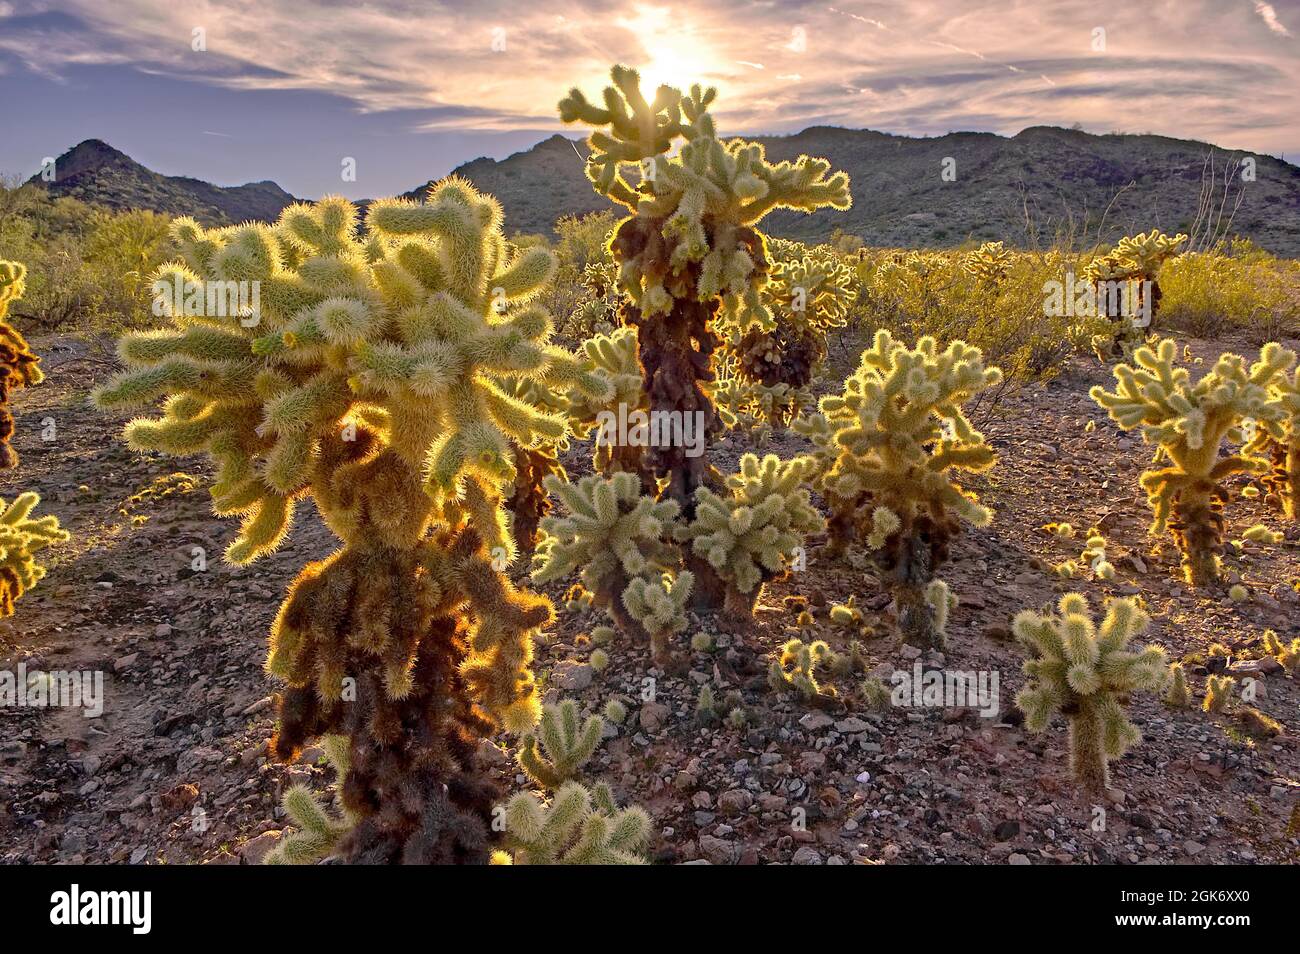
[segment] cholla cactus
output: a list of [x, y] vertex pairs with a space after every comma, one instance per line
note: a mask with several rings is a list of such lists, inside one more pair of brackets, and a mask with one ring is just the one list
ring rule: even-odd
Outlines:
[[739, 472], [726, 478], [731, 495], [723, 498], [704, 487], [697, 490], [696, 519], [681, 532], [681, 540], [688, 541], [696, 553], [703, 556], [727, 585], [726, 604], [731, 614], [750, 619], [764, 583], [783, 573], [807, 535], [823, 529], [824, 521], [809, 500], [809, 491], [803, 487], [815, 463], [806, 457], [783, 462], [773, 454], [760, 459], [752, 453], [741, 457]]
[[1118, 758], [1142, 737], [1126, 717], [1122, 703], [1127, 694], [1139, 689], [1158, 690], [1165, 682], [1167, 665], [1164, 649], [1148, 646], [1137, 652], [1128, 650], [1129, 641], [1145, 632], [1150, 619], [1133, 599], [1111, 600], [1099, 631], [1095, 626], [1085, 596], [1067, 593], [1059, 602], [1059, 615], [1044, 615], [1024, 610], [1014, 619], [1013, 630], [1031, 655], [1022, 668], [1031, 681], [1016, 695], [1016, 703], [1025, 714], [1025, 727], [1033, 733], [1045, 730], [1056, 711], [1069, 717], [1070, 762], [1073, 775], [1088, 793], [1101, 793], [1109, 786], [1108, 761]]
[[1273, 657], [1283, 666], [1285, 670], [1293, 675], [1300, 674], [1300, 638], [1293, 638], [1289, 644], [1283, 643], [1274, 630], [1265, 630], [1264, 635], [1264, 649], [1267, 654]]
[[642, 463], [643, 447], [628, 441], [622, 441], [611, 425], [628, 418], [636, 412], [647, 412], [648, 406], [637, 356], [637, 331], [632, 328], [621, 328], [607, 335], [597, 335], [584, 342], [584, 369], [594, 377], [604, 382], [608, 393], [597, 399], [579, 388], [572, 389], [566, 406], [575, 434], [580, 438], [594, 437], [595, 444], [593, 465], [598, 472], [607, 475], [621, 471], [642, 475], [642, 487], [649, 492], [653, 487], [645, 478]]
[[1289, 374], [1279, 375], [1270, 388], [1269, 403], [1276, 413], [1262, 426], [1257, 426], [1255, 434], [1246, 448], [1269, 459], [1270, 469], [1261, 480], [1269, 493], [1267, 500], [1291, 520], [1300, 520], [1300, 367]]
[[213, 494], [218, 514], [243, 514], [244, 526], [226, 556], [247, 564], [280, 545], [298, 503], [310, 496], [343, 548], [299, 573], [273, 626], [267, 670], [286, 682], [271, 752], [288, 759], [311, 737], [344, 732], [351, 738], [350, 767], [342, 788], [344, 805], [359, 818], [339, 849], [349, 861], [485, 861], [494, 786], [476, 765], [476, 741], [500, 727], [519, 733], [535, 724], [540, 708], [530, 667], [533, 637], [552, 617], [548, 600], [516, 589], [499, 569], [513, 551], [502, 501], [514, 489], [516, 451], [563, 439], [566, 418], [507, 393], [505, 379], [528, 379], [558, 391], [582, 384], [598, 395], [606, 385], [583, 370], [574, 356], [549, 343], [551, 323], [531, 301], [555, 269], [545, 249], [513, 250], [503, 239], [500, 206], [454, 177], [431, 188], [427, 204], [385, 199], [370, 205], [367, 240], [357, 238], [357, 209], [340, 197], [289, 207], [276, 225], [206, 230], [187, 218], [172, 224], [183, 262], [164, 267], [159, 279], [195, 289], [198, 302], [211, 301], [240, 281], [259, 291], [260, 309], [222, 316], [172, 309], [170, 328], [124, 336], [119, 349], [128, 369], [95, 394], [100, 407], [138, 409], [165, 398], [163, 417], [136, 419], [125, 430], [133, 448], [180, 454], [208, 451], [218, 465]]
[[18, 463], [18, 458], [10, 443], [15, 427], [9, 404], [11, 391], [37, 384], [44, 378], [39, 366], [39, 358], [32, 351], [22, 335], [8, 323], [7, 316], [11, 303], [21, 298], [25, 289], [25, 267], [19, 263], [0, 260], [0, 469], [14, 468]]
[[505, 813], [506, 842], [512, 850], [493, 853], [492, 864], [571, 865], [626, 865], [645, 864], [643, 849], [649, 834], [650, 818], [639, 806], [618, 810], [608, 786], [601, 784], [590, 790], [575, 782], [566, 782], [554, 795], [548, 805], [530, 792], [519, 793], [508, 803]]
[[1169, 670], [1169, 682], [1164, 699], [1167, 705], [1177, 708], [1184, 708], [1190, 703], [1190, 694], [1186, 679], [1185, 666], [1181, 663], [1172, 663]]
[[[357, 819], [342, 806], [336, 811], [325, 806], [312, 790], [304, 785], [298, 784], [290, 787], [283, 796], [281, 802], [283, 809], [299, 830], [285, 834], [275, 848], [264, 857], [263, 864], [312, 865], [332, 856]], [[324, 736], [321, 741], [327, 760], [335, 770], [336, 778], [341, 781], [347, 774], [349, 763], [349, 740], [345, 735]]]
[[672, 655], [672, 639], [690, 626], [686, 613], [695, 582], [694, 574], [686, 569], [674, 575], [664, 574], [657, 579], [638, 577], [630, 581], [623, 593], [622, 602], [627, 612], [648, 635], [654, 661], [660, 665], [668, 664]]
[[584, 764], [591, 758], [600, 742], [604, 724], [599, 716], [590, 716], [579, 725], [577, 706], [573, 700], [565, 700], [558, 705], [549, 704], [544, 707], [538, 728], [521, 739], [516, 755], [519, 766], [533, 782], [543, 788], [553, 790], [575, 777]]
[[961, 406], [977, 393], [1002, 381], [999, 369], [985, 367], [980, 350], [957, 340], [940, 352], [934, 338], [922, 338], [914, 350], [895, 340], [888, 331], [879, 330], [871, 348], [863, 352], [857, 372], [846, 381], [843, 394], [821, 398], [820, 412], [796, 427], [814, 440], [821, 469], [820, 485], [832, 506], [831, 531], [842, 539], [854, 527], [870, 547], [881, 550], [880, 560], [896, 593], [900, 628], [909, 638], [931, 646], [941, 644], [932, 610], [926, 605], [925, 590], [938, 567], [947, 559], [949, 542], [964, 521], [978, 527], [988, 525], [993, 514], [953, 480], [955, 471], [982, 472], [994, 466], [995, 453], [966, 417]]
[[[576, 88], [559, 104], [562, 121], [592, 125], [587, 173], [597, 191], [631, 212], [616, 228], [611, 243], [620, 290], [628, 297], [622, 311], [623, 322], [638, 329], [638, 354], [651, 414], [667, 412], [670, 420], [700, 420], [705, 447], [718, 429], [718, 416], [709, 393], [715, 377], [714, 356], [720, 342], [713, 324], [716, 314], [742, 335], [750, 324], [771, 329], [774, 320], [762, 296], [770, 267], [759, 223], [773, 209], [848, 208], [851, 202], [846, 174], [829, 175], [829, 162], [804, 156], [793, 162], [770, 163], [759, 143], [719, 139], [709, 110], [717, 91], [694, 86], [688, 95], [663, 85], [647, 100], [634, 69], [614, 67], [602, 107], [591, 103]], [[647, 447], [645, 466], [663, 485], [662, 495], [677, 502], [686, 521], [693, 519], [696, 488], [717, 486], [707, 455], [693, 456], [685, 446]], [[707, 578], [712, 572], [707, 564], [687, 562], [700, 579], [696, 604], [702, 609], [717, 609], [723, 588]], [[641, 180], [635, 187], [624, 177], [635, 169]]]
[[1225, 352], [1211, 371], [1194, 384], [1187, 369], [1174, 367], [1178, 349], [1173, 339], [1165, 339], [1154, 349], [1144, 345], [1134, 353], [1135, 366], [1120, 364], [1113, 368], [1118, 387], [1112, 393], [1097, 385], [1089, 393], [1124, 430], [1140, 428], [1145, 442], [1157, 446], [1156, 461], [1166, 459], [1169, 465], [1148, 470], [1140, 478], [1154, 512], [1151, 534], [1159, 535], [1170, 529], [1181, 550], [1186, 578], [1193, 586], [1205, 586], [1217, 581], [1224, 529], [1225, 478], [1239, 472], [1258, 474], [1267, 470], [1267, 462], [1246, 452], [1220, 457], [1220, 446], [1225, 440], [1242, 441], [1242, 422], [1248, 418], [1274, 428], [1282, 410], [1269, 401], [1269, 387], [1296, 362], [1296, 355], [1273, 342], [1263, 347], [1258, 361], [1247, 367], [1245, 358]]
[[677, 564], [677, 549], [667, 541], [679, 509], [674, 500], [658, 501], [642, 492], [639, 476], [622, 471], [609, 477], [588, 476], [573, 484], [548, 476], [544, 486], [557, 497], [566, 514], [544, 518], [541, 524], [543, 536], [533, 557], [532, 579], [540, 585], [578, 573], [583, 584], [592, 592], [594, 602], [611, 615], [621, 630], [649, 638], [636, 619], [625, 612], [624, 595], [631, 581], [640, 577], [656, 577]]
[[1210, 713], [1221, 713], [1228, 709], [1233, 700], [1233, 690], [1236, 684], [1236, 679], [1230, 676], [1210, 674], [1207, 678], [1205, 694], [1202, 705], [1203, 711]]
[[1010, 266], [1013, 257], [1011, 251], [1007, 249], [1002, 241], [984, 243], [975, 251], [968, 253], [963, 264], [964, 269], [981, 281], [990, 284], [996, 284], [1004, 278]]
[[771, 395], [764, 410], [768, 424], [785, 427], [799, 409], [790, 407], [795, 396], [805, 392], [826, 355], [827, 332], [844, 325], [852, 295], [853, 271], [828, 249], [809, 250], [798, 257], [777, 262], [762, 297], [777, 320], [773, 328], [751, 327], [742, 335], [736, 335], [728, 348], [736, 355], [739, 373]]
[[0, 498], [0, 619], [13, 615], [16, 601], [46, 575], [46, 569], [37, 560], [36, 554], [50, 545], [69, 540], [69, 534], [61, 528], [57, 517], [51, 515], [31, 520], [31, 513], [41, 500], [35, 492], [20, 493], [9, 505]]
[[806, 701], [821, 696], [832, 697], [836, 695], [834, 688], [822, 685], [817, 679], [818, 669], [830, 669], [835, 665], [837, 657], [826, 642], [819, 640], [807, 643], [796, 638], [788, 641], [782, 646], [779, 656], [772, 661], [769, 673], [769, 685], [776, 690], [792, 688]]
[[1158, 274], [1164, 262], [1178, 253], [1189, 237], [1181, 233], [1171, 237], [1153, 228], [1151, 232], [1123, 238], [1113, 249], [1094, 258], [1085, 269], [1085, 276], [1093, 281], [1095, 294], [1102, 314], [1113, 321], [1114, 331], [1110, 342], [1094, 339], [1094, 348], [1102, 358], [1122, 354], [1127, 358], [1146, 338], [1153, 326], [1163, 294], [1158, 281]]

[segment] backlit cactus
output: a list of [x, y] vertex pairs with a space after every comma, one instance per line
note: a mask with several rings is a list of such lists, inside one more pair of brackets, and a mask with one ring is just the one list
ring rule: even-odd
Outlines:
[[967, 254], [963, 267], [968, 272], [984, 283], [995, 284], [1005, 277], [1012, 261], [1012, 252], [1007, 249], [1002, 241], [984, 243], [976, 250]]
[[995, 453], [966, 417], [962, 404], [1001, 381], [1001, 371], [985, 366], [980, 350], [957, 340], [941, 352], [933, 338], [925, 337], [912, 349], [880, 329], [871, 348], [863, 352], [858, 371], [845, 382], [844, 393], [821, 398], [820, 412], [795, 427], [813, 439], [821, 471], [819, 485], [832, 509], [832, 542], [842, 546], [853, 533], [878, 553], [896, 597], [900, 629], [908, 638], [930, 646], [940, 645], [942, 638], [924, 592], [947, 557], [950, 539], [958, 532], [962, 521], [981, 528], [991, 522], [991, 512], [954, 481], [956, 471], [983, 472], [994, 466]]
[[[649, 101], [642, 93], [637, 72], [619, 65], [599, 107], [575, 89], [559, 104], [562, 121], [592, 126], [587, 173], [597, 191], [630, 210], [610, 241], [620, 289], [627, 298], [622, 310], [623, 323], [637, 328], [639, 357], [650, 413], [667, 412], [678, 421], [698, 420], [705, 447], [711, 444], [720, 422], [709, 391], [715, 382], [716, 318], [742, 335], [751, 325], [771, 329], [775, 321], [762, 295], [771, 270], [764, 237], [755, 227], [773, 209], [848, 208], [851, 202], [846, 174], [830, 174], [829, 162], [804, 156], [793, 162], [769, 163], [760, 144], [718, 138], [710, 108], [717, 91], [694, 86], [688, 95], [662, 85]], [[646, 449], [645, 468], [663, 484], [662, 496], [676, 501], [686, 522], [694, 518], [695, 490], [706, 485], [718, 491], [718, 480], [705, 455], [671, 443]], [[691, 559], [687, 567], [699, 577], [695, 601], [700, 609], [719, 609], [724, 590], [707, 564]]]
[[215, 315], [172, 309], [170, 328], [124, 336], [119, 349], [128, 369], [95, 394], [103, 408], [138, 408], [164, 399], [163, 417], [136, 419], [125, 430], [132, 447], [180, 454], [207, 451], [218, 464], [213, 494], [218, 514], [243, 514], [245, 523], [227, 558], [244, 564], [274, 549], [287, 534], [295, 505], [309, 496], [343, 547], [300, 573], [274, 623], [267, 670], [286, 682], [272, 752], [288, 759], [311, 737], [342, 733], [351, 738], [350, 767], [342, 787], [343, 804], [358, 820], [338, 849], [347, 860], [366, 862], [485, 862], [494, 786], [476, 765], [476, 741], [500, 727], [519, 733], [533, 726], [541, 709], [530, 668], [533, 635], [552, 618], [548, 600], [516, 589], [501, 571], [514, 553], [503, 502], [515, 489], [517, 451], [560, 441], [568, 428], [564, 414], [531, 404], [505, 382], [529, 380], [560, 393], [576, 385], [607, 396], [607, 385], [584, 370], [576, 357], [550, 343], [551, 319], [530, 302], [555, 269], [549, 251], [513, 249], [504, 241], [499, 204], [454, 177], [431, 188], [427, 203], [382, 199], [369, 207], [367, 239], [357, 237], [357, 209], [339, 197], [287, 208], [276, 225], [207, 230], [184, 218], [172, 228], [184, 262], [165, 267], [158, 278], [198, 289], [199, 301], [243, 281], [259, 291], [260, 308]]
[[681, 533], [681, 539], [706, 560], [727, 584], [726, 604], [731, 614], [744, 618], [751, 617], [763, 583], [785, 573], [807, 535], [822, 530], [825, 521], [811, 504], [805, 484], [815, 463], [808, 457], [783, 462], [773, 454], [761, 459], [750, 453], [741, 458], [739, 472], [726, 478], [730, 496], [721, 497], [705, 486], [697, 490], [696, 518]]
[[1163, 294], [1158, 281], [1158, 274], [1164, 262], [1178, 253], [1189, 237], [1181, 233], [1171, 237], [1156, 229], [1123, 238], [1114, 248], [1097, 256], [1085, 267], [1084, 274], [1093, 283], [1100, 314], [1112, 321], [1113, 329], [1111, 341], [1093, 339], [1094, 349], [1103, 358], [1121, 355], [1127, 359], [1152, 331]]
[[579, 723], [576, 702], [565, 699], [562, 703], [545, 705], [538, 727], [521, 739], [516, 755], [519, 766], [534, 783], [545, 789], [556, 789], [576, 776], [581, 768], [592, 756], [601, 741], [603, 721], [599, 716], [591, 716]]
[[26, 270], [20, 263], [0, 260], [0, 469], [14, 468], [18, 463], [18, 457], [11, 445], [15, 425], [9, 405], [11, 394], [14, 390], [38, 384], [44, 378], [39, 366], [40, 359], [31, 350], [25, 339], [7, 320], [10, 305], [24, 295]]
[[1147, 629], [1150, 619], [1133, 599], [1111, 600], [1100, 628], [1096, 628], [1086, 597], [1069, 593], [1060, 600], [1057, 614], [1044, 615], [1026, 610], [1016, 616], [1012, 630], [1031, 655], [1022, 666], [1030, 682], [1016, 695], [1016, 704], [1025, 714], [1025, 727], [1032, 732], [1043, 732], [1058, 711], [1069, 719], [1070, 766], [1075, 779], [1090, 794], [1101, 794], [1109, 785], [1108, 762], [1121, 756], [1142, 738], [1122, 709], [1128, 694], [1139, 689], [1158, 690], [1163, 686], [1168, 672], [1164, 650], [1150, 645], [1134, 653], [1128, 643]]
[[796, 638], [788, 641], [782, 646], [779, 655], [771, 662], [768, 679], [770, 687], [775, 690], [792, 689], [803, 699], [810, 700], [823, 696], [832, 697], [836, 695], [835, 688], [821, 685], [817, 675], [819, 670], [832, 668], [838, 658], [826, 642], [819, 640], [807, 643]]
[[823, 249], [776, 262], [762, 296], [776, 320], [773, 327], [751, 327], [743, 334], [734, 333], [728, 347], [736, 356], [739, 373], [756, 385], [765, 399], [760, 408], [771, 426], [786, 426], [801, 409], [803, 395], [826, 355], [828, 331], [844, 325], [852, 296], [853, 272], [830, 251]]
[[57, 516], [48, 516], [32, 519], [31, 514], [41, 500], [35, 492], [20, 493], [9, 505], [0, 498], [0, 619], [14, 614], [15, 602], [45, 576], [46, 568], [38, 562], [37, 554], [46, 547], [69, 540], [69, 534], [61, 528]]
[[1259, 453], [1268, 460], [1271, 469], [1260, 479], [1268, 491], [1268, 502], [1279, 510], [1290, 520], [1300, 520], [1300, 367], [1287, 374], [1280, 374], [1271, 385], [1269, 403], [1276, 413], [1264, 421], [1255, 423], [1255, 433], [1246, 449]]
[[[333, 854], [356, 821], [344, 808], [336, 811], [326, 806], [314, 792], [304, 785], [298, 784], [287, 789], [281, 800], [281, 805], [298, 830], [286, 832], [276, 846], [264, 857], [263, 864], [309, 865], [318, 863]], [[321, 741], [327, 760], [333, 768], [339, 783], [347, 775], [349, 762], [349, 741], [346, 736], [324, 736]]]
[[531, 792], [519, 793], [507, 804], [504, 817], [506, 841], [511, 850], [494, 852], [492, 864], [571, 865], [629, 865], [644, 864], [643, 848], [649, 835], [650, 818], [640, 807], [618, 808], [608, 787], [601, 783], [590, 790], [575, 782], [566, 782], [547, 803]]
[[[587, 476], [574, 485], [549, 476], [545, 486], [558, 499], [564, 514], [545, 517], [540, 525], [544, 535], [534, 555], [532, 577], [538, 584], [563, 579], [576, 573], [592, 594], [595, 603], [611, 615], [621, 630], [650, 643], [651, 635], [625, 601], [628, 589], [635, 580], [657, 579], [678, 564], [677, 548], [669, 540], [679, 508], [673, 500], [657, 500], [643, 493], [638, 475], [620, 471], [609, 477]], [[634, 601], [640, 611], [643, 600]]]
[[1150, 533], [1159, 536], [1169, 529], [1181, 550], [1186, 581], [1200, 588], [1219, 579], [1224, 527], [1225, 479], [1235, 473], [1266, 473], [1269, 463], [1246, 450], [1221, 457], [1220, 448], [1225, 441], [1244, 442], [1242, 423], [1249, 419], [1268, 429], [1276, 427], [1284, 411], [1269, 399], [1271, 386], [1296, 363], [1296, 355], [1273, 342], [1264, 346], [1257, 361], [1248, 366], [1244, 357], [1224, 353], [1211, 371], [1194, 383], [1187, 369], [1176, 367], [1177, 349], [1173, 339], [1163, 339], [1155, 349], [1145, 345], [1134, 352], [1134, 365], [1120, 364], [1113, 369], [1117, 384], [1112, 393], [1097, 385], [1089, 393], [1123, 429], [1140, 429], [1145, 442], [1157, 448], [1156, 461], [1168, 461], [1165, 467], [1153, 467], [1142, 475], [1141, 484], [1155, 513]]

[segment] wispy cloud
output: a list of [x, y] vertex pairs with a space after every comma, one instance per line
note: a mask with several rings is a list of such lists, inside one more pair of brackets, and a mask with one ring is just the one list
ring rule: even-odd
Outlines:
[[[1155, 0], [1142, 4], [1113, 0], [844, 0], [832, 6], [797, 0], [490, 0], [377, 0], [359, 5], [338, 0], [306, 6], [294, 0], [36, 0], [0, 0], [0, 68], [19, 66], [54, 79], [85, 65], [119, 68], [238, 94], [297, 92], [341, 98], [360, 116], [410, 116], [409, 129], [446, 134], [502, 135], [560, 128], [554, 105], [574, 84], [597, 94], [612, 62], [639, 66], [651, 82], [710, 82], [721, 89], [717, 107], [723, 131], [784, 133], [816, 122], [923, 135], [970, 128], [1010, 134], [1040, 124], [1162, 133], [1260, 151], [1300, 151], [1300, 123], [1292, 102], [1300, 81], [1300, 54], [1273, 6], [1260, 0]], [[1108, 40], [1103, 50], [1093, 48], [1098, 27]], [[202, 30], [205, 49], [195, 50], [195, 30]], [[76, 110], [71, 95], [54, 108]]]
[[1281, 23], [1273, 6], [1261, 0], [1254, 0], [1254, 7], [1256, 12], [1265, 23], [1271, 31], [1285, 37], [1291, 37], [1291, 33], [1286, 26]]

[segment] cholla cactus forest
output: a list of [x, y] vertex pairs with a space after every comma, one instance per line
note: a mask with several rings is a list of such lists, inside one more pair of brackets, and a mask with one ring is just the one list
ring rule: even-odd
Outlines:
[[[0, 270], [0, 859], [10, 863], [181, 864], [803, 865], [1296, 863], [1300, 843], [1300, 268], [1295, 226], [1266, 228], [1267, 209], [1300, 203], [1300, 169], [1272, 157], [1189, 142], [1177, 177], [1153, 166], [1151, 138], [1061, 129], [1013, 174], [1042, 182], [1064, 213], [1026, 192], [1008, 210], [975, 203], [989, 133], [905, 138], [868, 158], [852, 114], [793, 136], [794, 100], [666, 54], [592, 69], [599, 38], [561, 74], [484, 90], [518, 97], [508, 122], [553, 138], [513, 156], [452, 162], [437, 123], [383, 147], [430, 155], [418, 189], [382, 188], [375, 158], [344, 157], [341, 185], [299, 200], [266, 181], [238, 190], [158, 174], [131, 160], [65, 162], [46, 127], [22, 147], [49, 167], [4, 185]], [[1090, 166], [1087, 195], [1051, 155], [1141, 139], [1121, 176]], [[754, 38], [747, 77], [796, 50], [793, 39]], [[922, 180], [952, 211], [944, 229], [920, 202]], [[529, 48], [533, 38], [501, 26], [491, 53]], [[892, 155], [930, 143], [905, 172]], [[774, 91], [807, 82], [786, 68]]]

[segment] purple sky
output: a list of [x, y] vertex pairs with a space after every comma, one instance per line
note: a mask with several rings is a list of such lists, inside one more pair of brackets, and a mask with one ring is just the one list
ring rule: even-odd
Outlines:
[[[402, 192], [480, 155], [502, 157], [560, 129], [554, 103], [574, 83], [595, 95], [613, 61], [639, 66], [652, 82], [706, 81], [721, 88], [717, 109], [723, 132], [791, 132], [813, 124], [834, 124], [922, 136], [971, 129], [1012, 135], [1028, 125], [1081, 125], [1092, 132], [1151, 132], [1275, 155], [1300, 156], [1300, 0], [891, 0], [826, 3], [712, 0], [683, 3], [544, 0], [390, 0], [319, 2], [300, 0], [0, 0], [0, 87], [7, 129], [0, 139], [0, 172], [26, 175], [82, 139], [101, 138], [158, 172], [190, 175], [227, 185], [268, 178], [304, 198], [335, 192], [358, 198]], [[356, 159], [357, 181], [342, 181], [344, 158]]]

